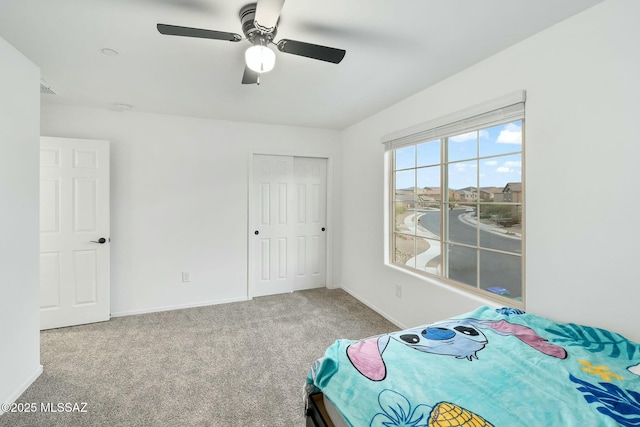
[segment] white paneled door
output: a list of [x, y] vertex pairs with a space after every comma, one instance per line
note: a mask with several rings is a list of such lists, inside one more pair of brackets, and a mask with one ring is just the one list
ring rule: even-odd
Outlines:
[[252, 297], [312, 288], [322, 287], [326, 286], [326, 200], [327, 160], [323, 158], [316, 158], [264, 155], [253, 155], [253, 168], [252, 199], [250, 217], [251, 226], [250, 231], [250, 292]]
[[41, 330], [109, 320], [110, 315], [109, 288], [110, 231], [109, 218], [109, 141], [42, 137], [40, 145], [40, 296]]
[[294, 157], [294, 181], [295, 187], [294, 210], [294, 217], [295, 223], [293, 227], [295, 240], [294, 281], [294, 290], [322, 287], [326, 286], [326, 204], [327, 160], [323, 158]]

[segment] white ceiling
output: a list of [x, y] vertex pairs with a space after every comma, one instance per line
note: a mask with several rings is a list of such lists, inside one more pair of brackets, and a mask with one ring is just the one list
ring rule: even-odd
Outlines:
[[[161, 35], [155, 25], [161, 23], [231, 32], [242, 34], [238, 12], [249, 0], [0, 0], [0, 35], [41, 68], [42, 77], [57, 95], [42, 95], [42, 102], [108, 108], [118, 103], [131, 104], [135, 111], [161, 113], [263, 123], [342, 129], [546, 28], [601, 1], [591, 0], [287, 0], [282, 11], [276, 40], [286, 38], [345, 49], [346, 57], [338, 65], [278, 52], [275, 70], [262, 76], [260, 86], [241, 84], [244, 50], [251, 45], [245, 39], [241, 43]], [[104, 48], [115, 49], [120, 55], [110, 57], [100, 52]]]

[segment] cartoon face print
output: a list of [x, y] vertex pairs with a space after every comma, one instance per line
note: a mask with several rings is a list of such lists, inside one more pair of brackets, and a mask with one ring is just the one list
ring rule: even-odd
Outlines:
[[463, 321], [450, 321], [429, 326], [425, 329], [419, 328], [390, 334], [390, 337], [403, 343], [417, 350], [428, 353], [453, 356], [460, 359], [465, 358], [469, 360], [473, 358], [477, 358], [476, 353], [484, 348], [488, 341], [485, 335], [473, 325]]
[[528, 346], [539, 351], [548, 356], [565, 359], [567, 354], [564, 348], [549, 342], [527, 326], [510, 323], [504, 320], [494, 321], [484, 321], [473, 319], [460, 319], [447, 321], [424, 327], [411, 329], [362, 340], [347, 347], [347, 356], [354, 367], [364, 376], [373, 381], [382, 381], [386, 376], [386, 366], [384, 362], [383, 354], [388, 344], [392, 339], [419, 351], [427, 353], [450, 356], [471, 361], [478, 358], [477, 353], [488, 344], [487, 338], [481, 330], [490, 331], [500, 336], [514, 336]]

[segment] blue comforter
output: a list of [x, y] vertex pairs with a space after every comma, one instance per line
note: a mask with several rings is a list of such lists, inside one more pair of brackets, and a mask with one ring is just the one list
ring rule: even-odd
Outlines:
[[339, 340], [326, 350], [324, 357], [315, 362], [307, 377], [308, 388], [322, 391], [349, 423], [354, 426], [517, 426], [640, 426], [640, 346], [611, 331], [572, 324], [562, 324], [514, 309], [481, 307], [475, 311], [441, 322], [357, 341]]

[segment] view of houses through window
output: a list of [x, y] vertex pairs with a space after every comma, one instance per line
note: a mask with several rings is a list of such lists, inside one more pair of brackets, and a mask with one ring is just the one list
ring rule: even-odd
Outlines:
[[392, 216], [391, 263], [425, 274], [433, 275], [490, 295], [499, 295], [521, 302], [523, 291], [523, 262], [522, 255], [523, 217], [522, 153], [523, 137], [523, 121], [519, 120], [484, 129], [398, 148], [392, 151], [392, 180], [394, 190]]

